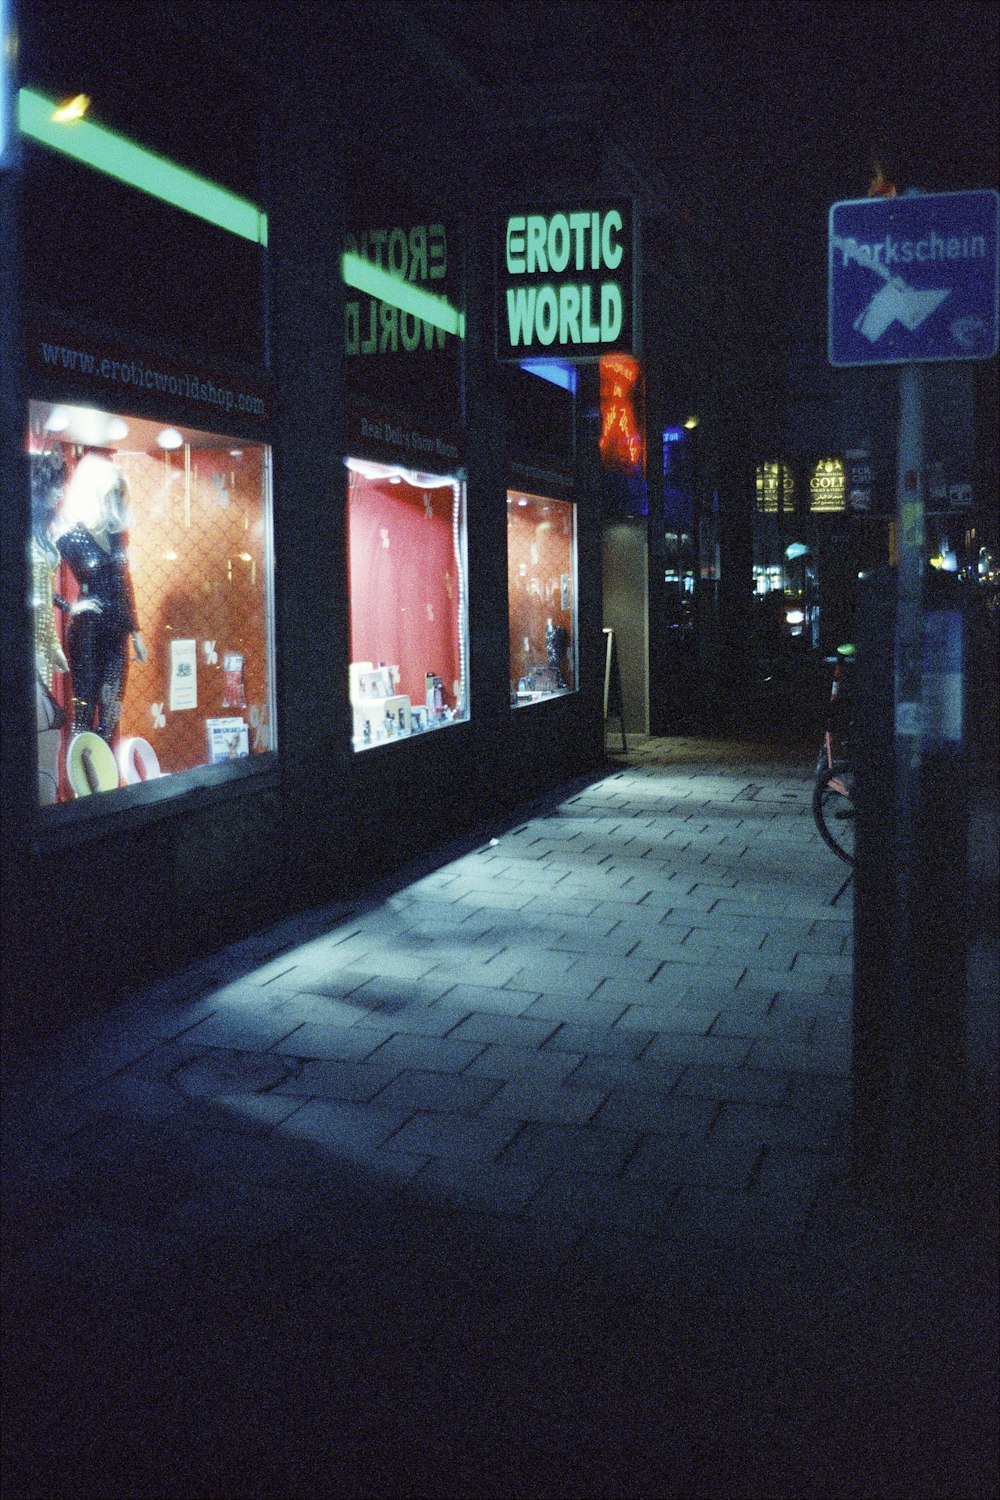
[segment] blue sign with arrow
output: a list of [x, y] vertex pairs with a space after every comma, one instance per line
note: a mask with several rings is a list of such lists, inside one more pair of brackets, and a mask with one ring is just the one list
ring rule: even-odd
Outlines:
[[829, 363], [836, 367], [991, 358], [997, 353], [1000, 293], [1000, 261], [998, 257], [999, 196], [986, 190], [841, 201], [831, 206], [829, 218]]

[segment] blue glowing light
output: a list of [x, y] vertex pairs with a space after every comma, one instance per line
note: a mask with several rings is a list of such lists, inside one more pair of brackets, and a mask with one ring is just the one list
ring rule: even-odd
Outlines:
[[520, 368], [576, 395], [578, 382], [578, 372], [575, 366], [554, 360], [526, 360], [520, 362]]
[[11, 11], [7, 0], [0, 0], [0, 167], [4, 166], [8, 144], [14, 134], [11, 119], [11, 102], [13, 91], [14, 38]]

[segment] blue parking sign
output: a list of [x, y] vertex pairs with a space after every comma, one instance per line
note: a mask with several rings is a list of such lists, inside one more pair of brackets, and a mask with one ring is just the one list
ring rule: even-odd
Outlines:
[[829, 216], [829, 363], [836, 367], [990, 358], [997, 354], [1000, 265], [998, 258], [998, 224], [1000, 196], [985, 190], [843, 201], [832, 205]]

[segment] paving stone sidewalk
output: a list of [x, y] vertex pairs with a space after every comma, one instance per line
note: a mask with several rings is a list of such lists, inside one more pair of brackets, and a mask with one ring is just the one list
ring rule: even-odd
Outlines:
[[809, 770], [750, 746], [674, 739], [640, 742], [597, 780], [567, 787], [477, 843], [442, 851], [348, 905], [306, 914], [53, 1039], [7, 1072], [6, 1109], [7, 1495], [16, 1496], [443, 1495], [978, 1495], [995, 1461], [995, 1283], [991, 1246], [973, 1238], [946, 1249], [910, 1241], [849, 1182], [851, 891], [811, 823]]

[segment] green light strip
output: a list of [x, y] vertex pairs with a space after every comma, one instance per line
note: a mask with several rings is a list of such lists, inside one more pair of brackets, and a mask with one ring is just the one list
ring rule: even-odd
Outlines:
[[421, 319], [425, 322], [465, 339], [465, 315], [453, 307], [446, 299], [427, 292], [411, 283], [394, 276], [354, 253], [346, 252], [343, 257], [342, 275], [346, 285]]
[[259, 208], [225, 189], [99, 125], [83, 120], [63, 124], [52, 119], [57, 103], [26, 87], [18, 91], [17, 118], [19, 130], [39, 143], [250, 241], [267, 245], [267, 217]]

